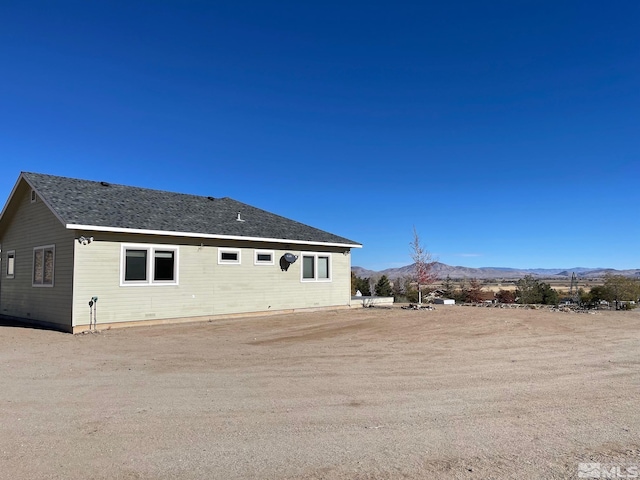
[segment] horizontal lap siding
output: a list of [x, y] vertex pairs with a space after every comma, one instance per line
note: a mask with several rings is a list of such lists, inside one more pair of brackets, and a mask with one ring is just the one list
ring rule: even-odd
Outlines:
[[[33, 204], [30, 197], [31, 190], [26, 183], [21, 183], [18, 187], [5, 215], [7, 223], [2, 239], [2, 276], [0, 290], [0, 312], [5, 315], [57, 324], [68, 329], [71, 325], [73, 246], [73, 234], [66, 229], [39, 197]], [[32, 287], [33, 269], [33, 249], [38, 246], [55, 245], [54, 268], [54, 287]], [[15, 275], [13, 279], [6, 278], [6, 263], [7, 253], [15, 249]]]
[[[88, 302], [93, 296], [98, 296], [97, 311], [98, 324], [105, 323], [207, 316], [304, 308], [348, 305], [350, 298], [350, 256], [338, 251], [332, 254], [333, 282], [301, 282], [301, 257], [285, 272], [280, 268], [279, 259], [287, 251], [301, 256], [301, 250], [276, 249], [276, 245], [252, 244], [245, 242], [212, 243], [204, 244], [184, 239], [143, 236], [129, 236], [94, 233], [94, 242], [88, 245], [76, 245], [76, 272], [74, 314], [74, 326], [89, 324], [90, 314]], [[177, 245], [179, 249], [179, 285], [120, 286], [121, 242]], [[241, 265], [218, 264], [218, 247], [239, 248], [241, 252]], [[255, 249], [274, 250], [274, 265], [254, 265], [254, 253]]]
[[[331, 253], [332, 261], [332, 282], [301, 282], [302, 255], [307, 251], [288, 249], [290, 250], [275, 250], [275, 265], [253, 265], [253, 248], [247, 248], [243, 250], [242, 265], [219, 265], [216, 271], [214, 286], [214, 294], [219, 300], [216, 305], [216, 312], [221, 314], [233, 313], [348, 305], [350, 297], [350, 257], [337, 252]], [[287, 251], [299, 256], [298, 260], [290, 266], [287, 271], [282, 271], [279, 264], [280, 257]]]
[[[164, 319], [192, 316], [212, 315], [213, 311], [211, 307], [212, 291], [211, 287], [197, 280], [211, 275], [211, 262], [207, 262], [203, 252], [193, 245], [179, 245], [178, 259], [179, 277], [179, 285], [120, 286], [121, 241], [113, 240], [111, 236], [94, 234], [94, 241], [90, 244], [76, 246], [76, 272], [74, 312], [74, 325], [87, 325], [90, 319], [89, 301], [92, 297], [97, 296], [96, 314], [98, 323], [108, 323]], [[135, 238], [128, 240], [124, 237], [124, 243], [143, 243], [148, 239], [152, 245], [161, 244], [161, 240], [156, 238]], [[177, 244], [167, 243], [172, 246]]]

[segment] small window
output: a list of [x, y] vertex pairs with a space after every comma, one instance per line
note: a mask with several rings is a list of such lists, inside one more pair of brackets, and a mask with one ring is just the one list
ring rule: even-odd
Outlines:
[[302, 281], [331, 281], [331, 258], [329, 254], [304, 254], [302, 260]]
[[165, 284], [178, 285], [178, 247], [137, 245], [122, 245], [121, 285], [158, 285]]
[[256, 250], [255, 253], [255, 262], [254, 260], [255, 265], [274, 265], [274, 251]]
[[31, 192], [31, 203], [35, 203], [37, 200], [37, 196], [36, 191], [32, 189]]
[[217, 251], [219, 252], [218, 261], [219, 264], [241, 264], [241, 254], [239, 249], [223, 249], [221, 248]]
[[154, 281], [159, 282], [170, 282], [174, 281], [174, 272], [175, 262], [174, 257], [175, 251], [166, 251], [156, 250], [154, 253]]
[[54, 280], [54, 268], [55, 246], [46, 246], [44, 247], [38, 247], [34, 248], [33, 267], [33, 277], [32, 286], [53, 286]]
[[9, 251], [7, 254], [6, 276], [8, 278], [14, 278], [15, 274], [15, 251]]

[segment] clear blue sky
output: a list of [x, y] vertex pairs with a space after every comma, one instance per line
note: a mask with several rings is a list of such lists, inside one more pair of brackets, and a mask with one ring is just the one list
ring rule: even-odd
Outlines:
[[353, 252], [351, 263], [376, 270], [410, 264], [409, 247], [414, 224], [425, 246], [442, 262], [454, 265], [530, 268], [583, 267], [640, 268], [640, 2], [634, 1], [381, 1], [231, 1], [46, 1], [0, 1], [0, 201], [3, 205], [21, 171], [31, 171], [203, 195], [227, 196], [361, 242], [365, 248]]

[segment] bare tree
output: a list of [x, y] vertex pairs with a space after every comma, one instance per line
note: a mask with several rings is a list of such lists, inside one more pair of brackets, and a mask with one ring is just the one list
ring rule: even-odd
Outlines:
[[483, 289], [481, 281], [476, 278], [471, 278], [469, 282], [468, 301], [475, 303], [478, 303], [482, 301], [482, 289]]
[[414, 276], [417, 283], [418, 293], [418, 303], [422, 305], [421, 287], [433, 283], [436, 278], [435, 272], [433, 270], [434, 264], [436, 263], [432, 258], [431, 254], [422, 244], [418, 233], [414, 225], [413, 230], [413, 239], [410, 243], [411, 257], [414, 262]]

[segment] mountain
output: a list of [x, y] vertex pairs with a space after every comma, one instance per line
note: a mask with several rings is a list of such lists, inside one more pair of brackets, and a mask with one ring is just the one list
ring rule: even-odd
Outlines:
[[[453, 279], [467, 278], [490, 279], [517, 279], [529, 275], [543, 278], [558, 277], [570, 277], [575, 272], [579, 278], [597, 278], [602, 277], [606, 274], [610, 274], [640, 277], [640, 269], [619, 270], [604, 268], [587, 268], [583, 267], [548, 269], [518, 269], [502, 267], [487, 267], [475, 268], [459, 266], [451, 266], [437, 261], [432, 268], [438, 279], [443, 279], [449, 276]], [[377, 277], [385, 275], [391, 280], [412, 275], [415, 264], [405, 266], [376, 271], [357, 266], [352, 266], [352, 271], [356, 276], [364, 278], [369, 277]]]
[[374, 277], [372, 276], [382, 275], [382, 273], [379, 274], [379, 272], [371, 270], [366, 269], [362, 267], [354, 266], [352, 266], [351, 269], [352, 273], [353, 273], [357, 276], [363, 278]]

